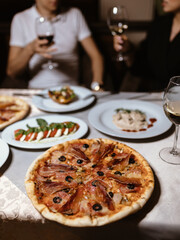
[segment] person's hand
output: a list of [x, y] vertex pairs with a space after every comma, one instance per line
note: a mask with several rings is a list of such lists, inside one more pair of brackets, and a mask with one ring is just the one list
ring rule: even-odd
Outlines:
[[134, 59], [134, 50], [135, 50], [133, 45], [128, 39], [126, 35], [120, 35], [122, 36], [116, 35], [113, 38], [113, 44], [115, 51], [118, 51], [116, 52], [122, 51], [126, 56], [125, 61], [127, 66], [130, 67], [132, 66]]
[[113, 37], [113, 44], [115, 51], [119, 52], [117, 51], [128, 52], [130, 50], [131, 46], [131, 44], [128, 39], [126, 35], [120, 35], [122, 36], [116, 35]]
[[50, 45], [48, 45], [48, 40], [45, 39], [41, 40], [37, 38], [37, 39], [34, 40], [31, 44], [31, 46], [33, 53], [37, 53], [46, 58], [47, 58], [51, 59], [52, 57], [51, 53], [55, 52], [57, 50], [56, 48], [52, 48], [51, 45], [53, 45], [53, 43]]

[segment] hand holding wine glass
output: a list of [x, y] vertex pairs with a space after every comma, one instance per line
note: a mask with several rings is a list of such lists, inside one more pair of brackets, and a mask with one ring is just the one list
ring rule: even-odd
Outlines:
[[[127, 25], [128, 18], [127, 9], [123, 6], [116, 6], [111, 8], [110, 9], [108, 13], [107, 20], [107, 22], [108, 26], [113, 36], [118, 35], [123, 37], [123, 35], [124, 31], [128, 29], [128, 23]], [[124, 61], [126, 56], [123, 53], [120, 49], [116, 57], [116, 61]]]
[[[49, 48], [53, 43], [54, 34], [53, 27], [51, 21], [43, 17], [41, 17], [36, 20], [36, 30], [39, 40], [46, 40], [46, 43], [41, 46], [45, 51], [44, 56], [46, 57], [47, 55], [47, 58], [51, 56], [48, 54], [54, 51], [54, 49], [49, 49]], [[55, 67], [57, 67], [57, 63], [52, 62], [50, 59], [49, 59], [47, 63], [42, 65], [42, 68], [47, 68], [51, 70]]]
[[168, 147], [161, 150], [160, 153], [160, 157], [165, 161], [172, 164], [180, 164], [180, 150], [177, 146], [178, 139], [178, 135], [180, 122], [180, 76], [176, 76], [171, 78], [166, 90], [165, 91], [163, 99], [163, 105], [166, 115], [169, 119], [169, 120], [175, 124], [175, 134], [174, 143], [172, 148]]

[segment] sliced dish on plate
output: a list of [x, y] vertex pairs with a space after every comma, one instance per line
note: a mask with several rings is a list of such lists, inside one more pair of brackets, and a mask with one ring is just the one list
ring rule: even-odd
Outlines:
[[65, 86], [58, 89], [52, 90], [48, 90], [48, 94], [51, 99], [56, 102], [60, 104], [68, 104], [72, 102], [77, 98], [76, 94], [73, 89], [72, 90], [69, 86]]
[[[78, 110], [86, 107], [93, 103], [95, 99], [95, 97], [89, 89], [83, 87], [75, 86], [70, 86], [70, 88], [73, 92], [72, 97], [70, 100], [74, 100], [66, 104], [60, 104], [59, 102], [55, 101], [55, 96], [57, 96], [57, 100], [64, 99], [58, 94], [54, 94], [59, 92], [60, 90], [64, 88], [64, 86], [57, 86], [59, 87], [49, 88], [51, 89], [46, 89], [40, 93], [42, 95], [34, 95], [32, 99], [34, 105], [40, 109], [47, 112], [69, 112]], [[53, 100], [49, 97], [44, 99], [43, 95], [48, 95], [49, 92], [53, 98]], [[62, 101], [66, 102], [66, 99]], [[66, 92], [61, 91], [65, 93]], [[88, 98], [85, 97], [88, 96]]]

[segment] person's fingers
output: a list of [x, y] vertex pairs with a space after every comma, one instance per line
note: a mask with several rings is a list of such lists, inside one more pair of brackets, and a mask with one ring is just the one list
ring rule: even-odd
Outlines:
[[116, 37], [116, 40], [115, 38], [113, 42], [114, 48], [117, 52], [118, 51], [122, 49], [122, 48], [121, 44], [120, 44], [118, 39]]
[[47, 46], [48, 44], [48, 40], [46, 39], [40, 39], [42, 40], [38, 39], [37, 40], [37, 44], [40, 46]]
[[46, 51], [46, 53], [49, 53], [57, 51], [57, 48], [47, 48]]
[[116, 43], [123, 44], [123, 39], [121, 34], [121, 36], [117, 35], [115, 35], [114, 38], [114, 40]]
[[128, 41], [128, 37], [127, 36], [123, 34], [121, 37], [122, 41], [125, 42], [123, 41]]
[[121, 36], [115, 35], [113, 39], [113, 42], [114, 48], [117, 52], [118, 51], [122, 49], [122, 45], [124, 41], [123, 41]]
[[47, 53], [40, 53], [40, 55], [46, 58], [51, 59], [52, 59], [52, 55]]
[[45, 54], [47, 54], [52, 53], [58, 50], [56, 49], [58, 48], [49, 48], [41, 47], [37, 47], [37, 53], [42, 54], [40, 55]]
[[113, 39], [113, 45], [115, 50], [118, 51], [122, 50], [124, 51], [128, 51], [130, 45], [129, 42], [128, 37], [126, 35], [122, 34], [121, 36], [115, 35]]

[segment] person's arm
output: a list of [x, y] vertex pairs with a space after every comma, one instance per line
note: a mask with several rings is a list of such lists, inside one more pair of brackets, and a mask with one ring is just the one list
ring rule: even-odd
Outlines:
[[104, 64], [103, 58], [96, 45], [92, 37], [87, 37], [81, 41], [81, 43], [84, 49], [90, 58], [91, 59], [92, 69], [93, 77], [92, 82], [96, 82], [100, 84], [98, 85], [102, 85], [103, 84], [103, 80]]
[[44, 45], [47, 44], [48, 40], [42, 40], [36, 39], [30, 43], [23, 48], [21, 47], [15, 46], [11, 46], [9, 50], [9, 53], [7, 67], [7, 75], [13, 78], [24, 72], [28, 65], [29, 61], [34, 54], [37, 53], [47, 58], [51, 58], [51, 55], [48, 53], [50, 53], [56, 49], [49, 48], [46, 46]]

